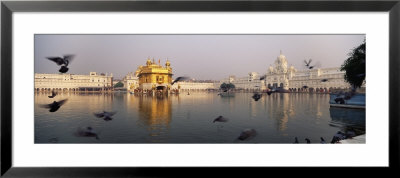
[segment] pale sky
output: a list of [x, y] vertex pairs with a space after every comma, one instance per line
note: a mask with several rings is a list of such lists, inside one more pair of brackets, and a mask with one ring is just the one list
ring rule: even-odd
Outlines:
[[351, 50], [361, 44], [365, 40], [365, 35], [35, 35], [35, 73], [58, 73], [60, 67], [45, 57], [60, 56], [73, 53], [75, 57], [70, 64], [68, 73], [75, 74], [87, 74], [91, 71], [102, 73], [113, 73], [115, 79], [122, 79], [127, 73], [135, 71], [139, 65], [145, 65], [147, 57], [154, 58], [157, 64], [160, 58], [163, 66], [167, 58], [170, 60], [173, 70], [174, 78], [184, 75], [200, 80], [220, 80], [229, 76], [245, 77], [251, 72], [265, 73], [270, 65], [274, 63], [281, 50], [288, 60], [288, 64], [298, 69], [304, 69], [304, 60], [310, 58], [321, 63], [321, 68], [334, 67], [340, 67]]

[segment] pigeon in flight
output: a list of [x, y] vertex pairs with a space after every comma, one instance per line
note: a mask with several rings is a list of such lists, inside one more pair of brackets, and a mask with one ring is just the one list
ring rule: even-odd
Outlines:
[[49, 108], [50, 110], [48, 111], [53, 112], [54, 112], [58, 110], [67, 100], [68, 99], [63, 99], [65, 100], [62, 100], [58, 102], [54, 101], [54, 102], [50, 104], [42, 105], [43, 108]]
[[319, 67], [320, 65], [321, 64], [317, 61], [318, 62], [314, 65], [311, 65], [312, 59], [307, 60], [309, 61], [304, 60], [306, 68], [311, 69], [316, 68], [314, 67]]
[[241, 133], [239, 137], [237, 138], [242, 141], [247, 140], [248, 140], [255, 137], [257, 134], [256, 130], [254, 129], [244, 129]]
[[213, 123], [218, 122], [227, 122], [229, 119], [222, 116], [221, 116], [217, 117], [217, 118], [213, 120]]
[[58, 94], [54, 91], [52, 91], [52, 95], [47, 97], [52, 98], [53, 98]]
[[94, 113], [94, 115], [98, 118], [102, 118], [106, 121], [109, 121], [113, 119], [113, 118], [110, 117], [116, 114], [116, 112], [108, 112], [104, 111], [100, 113]]
[[320, 137], [321, 141], [320, 142], [321, 144], [325, 144], [326, 142], [323, 137]]
[[60, 71], [58, 72], [65, 73], [70, 69], [67, 67], [72, 60], [74, 56], [75, 55], [64, 55], [63, 58], [59, 57], [48, 57], [46, 58], [54, 62], [58, 65], [62, 67], [58, 70]]
[[173, 85], [175, 83], [179, 81], [184, 81], [189, 79], [189, 77], [188, 77], [180, 76], [182, 77], [178, 77], [170, 84]]
[[312, 61], [312, 59], [307, 60], [309, 61], [305, 60], [304, 59], [305, 65], [308, 69], [309, 68]]
[[96, 137], [94, 138], [99, 139], [97, 131], [96, 133], [92, 127], [87, 127], [85, 128], [78, 128], [75, 134], [76, 136], [83, 137]]

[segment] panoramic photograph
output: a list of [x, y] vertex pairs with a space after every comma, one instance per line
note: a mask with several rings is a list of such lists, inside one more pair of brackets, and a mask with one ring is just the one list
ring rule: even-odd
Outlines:
[[332, 34], [322, 35], [300, 34], [259, 34], [255, 35], [237, 34], [228, 35], [204, 34], [178, 35], [142, 34], [35, 34], [34, 42], [34, 144], [77, 144], [82, 143], [105, 144], [150, 144], [154, 143], [179, 144], [366, 144], [366, 34]]

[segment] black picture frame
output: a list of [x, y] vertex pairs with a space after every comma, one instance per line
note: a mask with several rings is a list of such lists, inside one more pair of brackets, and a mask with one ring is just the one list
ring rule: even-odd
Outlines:
[[[210, 12], [221, 11], [230, 12], [241, 11], [258, 12], [267, 11], [278, 12], [282, 11], [291, 12], [377, 12], [389, 12], [389, 109], [389, 143], [389, 169], [399, 167], [399, 124], [398, 120], [400, 107], [399, 103], [400, 97], [399, 81], [400, 69], [400, 0], [384, 1], [371, 1], [2, 1], [1, 4], [1, 175], [8, 177], [108, 177], [156, 176], [175, 175], [180, 173], [182, 169], [174, 168], [154, 168], [106, 167], [95, 167], [85, 168], [81, 167], [55, 168], [21, 168], [12, 166], [12, 46], [12, 24], [13, 12], [116, 12], [139, 11], [181, 12], [188, 11]], [[208, 171], [215, 171], [215, 168], [190, 168], [186, 167], [184, 172], [195, 175], [204, 174], [208, 174]], [[249, 168], [252, 169], [250, 173], [265, 173], [265, 168]], [[229, 173], [242, 172], [244, 168], [229, 168]], [[217, 171], [224, 172], [227, 168], [221, 168]], [[357, 171], [355, 175], [360, 175]], [[202, 169], [211, 169], [206, 171]], [[278, 170], [280, 173], [284, 170]]]

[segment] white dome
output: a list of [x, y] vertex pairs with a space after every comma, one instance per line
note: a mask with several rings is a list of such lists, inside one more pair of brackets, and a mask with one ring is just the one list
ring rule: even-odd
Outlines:
[[286, 57], [282, 54], [282, 51], [279, 56], [278, 56], [276, 61], [275, 62], [275, 71], [279, 73], [286, 73], [287, 71], [287, 61]]

